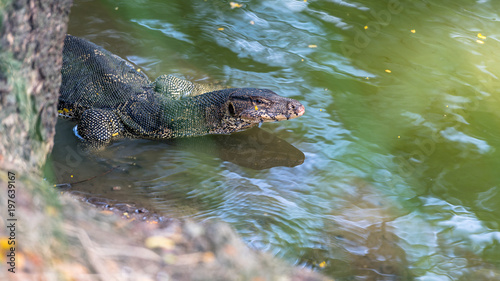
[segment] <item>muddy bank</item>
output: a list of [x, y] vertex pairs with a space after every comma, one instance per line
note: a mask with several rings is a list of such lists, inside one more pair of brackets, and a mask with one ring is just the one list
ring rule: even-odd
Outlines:
[[[47, 190], [46, 194], [36, 194], [30, 185], [38, 185], [32, 177], [22, 177], [21, 181], [16, 183], [16, 199], [17, 203], [15, 217], [19, 226], [15, 231], [15, 240], [19, 245], [15, 250], [15, 273], [11, 273], [3, 266], [1, 275], [11, 280], [327, 280], [318, 274], [303, 268], [292, 267], [264, 253], [257, 252], [248, 248], [226, 223], [210, 223], [202, 224], [163, 217], [132, 205], [97, 205], [87, 202], [84, 198], [66, 194], [56, 197], [55, 192]], [[3, 187], [1, 193], [7, 191]], [[2, 177], [2, 187], [5, 185]]]

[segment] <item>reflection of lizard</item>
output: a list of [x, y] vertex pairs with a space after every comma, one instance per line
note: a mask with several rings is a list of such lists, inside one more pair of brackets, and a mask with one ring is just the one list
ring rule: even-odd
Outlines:
[[220, 89], [213, 91], [213, 87], [196, 84], [167, 75], [160, 76], [153, 84], [142, 72], [135, 70], [131, 64], [99, 46], [78, 37], [66, 35], [63, 54], [62, 81], [58, 109], [62, 114], [71, 116], [78, 121], [78, 132], [84, 139], [108, 143], [113, 137], [121, 136], [159, 139], [216, 134], [226, 134], [246, 129], [263, 122], [287, 120], [300, 116], [305, 112], [304, 106], [295, 100], [282, 97], [267, 89], [241, 88]]

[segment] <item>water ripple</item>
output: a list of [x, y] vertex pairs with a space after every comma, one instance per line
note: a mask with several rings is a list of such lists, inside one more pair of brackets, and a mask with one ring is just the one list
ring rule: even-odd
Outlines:
[[132, 19], [131, 22], [133, 22], [152, 30], [160, 31], [161, 32], [167, 36], [175, 39], [183, 41], [188, 43], [193, 44], [193, 42], [189, 37], [188, 35], [184, 33], [177, 30], [173, 24], [164, 21], [153, 19], [141, 19], [143, 20], [136, 19]]
[[472, 146], [475, 147], [478, 153], [483, 154], [490, 152], [492, 149], [487, 143], [486, 141], [482, 140], [469, 136], [462, 132], [456, 130], [456, 128], [450, 127], [441, 132], [442, 136], [450, 141], [454, 142], [459, 143], [461, 147], [465, 150]]

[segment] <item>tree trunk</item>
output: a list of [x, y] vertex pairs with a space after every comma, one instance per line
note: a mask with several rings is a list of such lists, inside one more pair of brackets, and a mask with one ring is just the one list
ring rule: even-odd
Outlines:
[[37, 172], [38, 173], [53, 145], [53, 139], [57, 117], [57, 103], [61, 79], [60, 70], [62, 63], [62, 54], [63, 42], [67, 27], [68, 17], [71, 5], [71, 0], [56, 0], [52, 1], [32, 0], [13, 0], [4, 5], [5, 9], [1, 13], [3, 17], [0, 36], [0, 169]]

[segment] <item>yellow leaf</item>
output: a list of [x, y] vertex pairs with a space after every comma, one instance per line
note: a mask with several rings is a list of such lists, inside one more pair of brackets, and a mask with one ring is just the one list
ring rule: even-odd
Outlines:
[[220, 31], [223, 31], [224, 29], [225, 28], [221, 27], [217, 29]]
[[114, 137], [120, 134], [117, 132], [113, 134], [112, 133], [112, 137]]
[[47, 206], [45, 210], [47, 215], [51, 216], [55, 216], [57, 214], [57, 210], [53, 207], [51, 206]]
[[325, 267], [326, 266], [326, 262], [324, 261], [320, 263], [319, 266], [321, 268]]
[[388, 69], [386, 69], [385, 72], [390, 73], [392, 73], [392, 71]]
[[258, 110], [258, 106], [255, 106], [255, 110], [257, 111]]
[[202, 259], [204, 263], [210, 263], [214, 261], [215, 260], [215, 256], [213, 252], [205, 252], [203, 255]]
[[365, 31], [367, 28], [368, 30], [368, 26], [364, 26]]
[[70, 112], [69, 111], [67, 108], [63, 108], [63, 112], [66, 113]]
[[177, 258], [174, 254], [168, 253], [163, 256], [163, 261], [167, 264], [174, 264], [176, 262]]
[[413, 29], [412, 28], [411, 33], [416, 33], [416, 31], [417, 30]]
[[11, 246], [7, 243], [9, 242], [8, 237], [1, 237], [0, 240], [0, 248], [1, 250], [5, 250], [10, 249]]
[[234, 2], [230, 2], [230, 5], [232, 9], [236, 8], [240, 8], [244, 5]]
[[161, 248], [169, 250], [174, 248], [175, 244], [173, 240], [162, 236], [150, 236], [152, 237], [148, 237], [145, 241], [145, 246], [149, 248]]
[[478, 33], [477, 37], [484, 40], [484, 39], [488, 38], [480, 33]]

